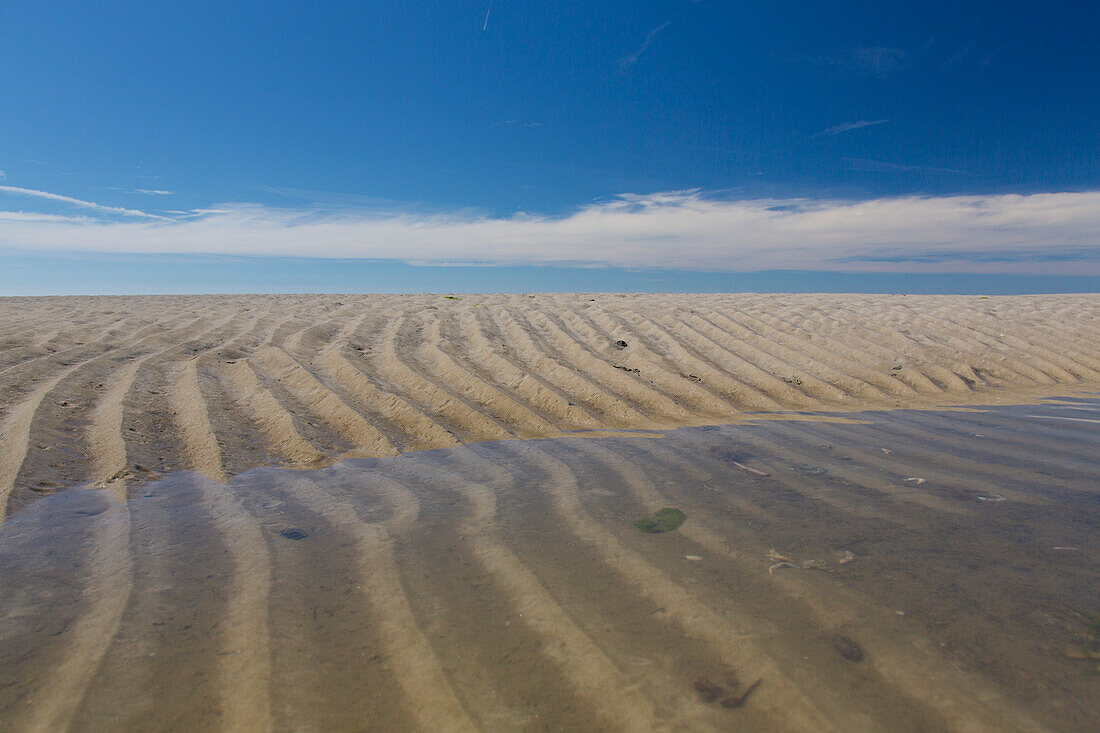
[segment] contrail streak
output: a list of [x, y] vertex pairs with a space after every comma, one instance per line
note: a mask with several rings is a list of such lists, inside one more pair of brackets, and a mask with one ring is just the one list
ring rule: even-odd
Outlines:
[[487, 24], [491, 10], [492, 3], [490, 1], [485, 18], [483, 26], [483, 33], [487, 28]]
[[167, 217], [151, 214], [142, 211], [103, 205], [71, 197], [38, 190], [11, 186], [0, 186], [0, 193], [28, 196], [61, 202], [80, 207], [129, 216], [170, 221], [173, 221]]

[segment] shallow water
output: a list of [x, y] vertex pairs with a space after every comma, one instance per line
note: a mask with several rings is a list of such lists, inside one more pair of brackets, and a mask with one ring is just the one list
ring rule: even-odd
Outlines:
[[[751, 424], [605, 437], [490, 442], [303, 471], [260, 468], [221, 485], [187, 472], [131, 488], [132, 501], [121, 505], [99, 491], [75, 489], [38, 501], [0, 526], [0, 729], [269, 727], [282, 730], [571, 729], [1089, 729], [1100, 721], [1096, 618], [1100, 613], [1100, 399], [1061, 399], [1046, 404], [961, 411], [892, 411], [780, 420], [764, 415]], [[643, 533], [633, 525], [662, 506], [682, 509], [688, 520], [672, 533]]]

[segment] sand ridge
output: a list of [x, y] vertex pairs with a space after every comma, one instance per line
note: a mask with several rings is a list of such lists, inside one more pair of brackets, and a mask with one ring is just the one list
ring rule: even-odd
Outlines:
[[756, 410], [806, 410], [960, 404], [1000, 400], [1038, 388], [1100, 385], [1100, 296], [664, 295], [407, 295], [46, 297], [0, 299], [0, 517], [63, 486], [91, 480], [126, 495], [126, 481], [189, 468], [219, 480], [251, 467], [274, 464], [313, 467], [347, 456], [378, 456], [487, 440], [546, 437], [583, 429], [628, 429], [729, 422]]

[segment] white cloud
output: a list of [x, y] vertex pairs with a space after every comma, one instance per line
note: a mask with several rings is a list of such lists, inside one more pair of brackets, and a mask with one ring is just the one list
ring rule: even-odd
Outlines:
[[844, 123], [834, 126], [815, 134], [811, 138], [823, 136], [834, 136], [846, 132], [866, 127], [880, 125], [889, 122], [889, 118], [871, 121], [863, 120], [852, 122]]
[[669, 25], [671, 21], [666, 22], [655, 28], [648, 33], [642, 44], [634, 53], [619, 59], [620, 68], [624, 70], [632, 66], [638, 59], [649, 47], [659, 32]]
[[6, 173], [2, 170], [0, 170], [0, 180], [5, 180], [6, 178]]
[[102, 205], [71, 197], [33, 189], [9, 186], [0, 186], [0, 192], [22, 196], [27, 196], [64, 203], [78, 207], [91, 209], [105, 213], [111, 213], [126, 216], [153, 219], [166, 219], [163, 217], [136, 210]]
[[275, 208], [256, 205], [221, 205], [170, 221], [109, 221], [87, 217], [36, 217], [0, 213], [0, 247], [110, 252], [185, 253], [390, 259], [413, 263], [566, 264], [724, 271], [783, 269], [851, 271], [994, 272], [1100, 275], [1100, 192], [978, 196], [904, 197], [858, 201], [793, 199], [721, 201], [690, 191], [623, 196], [587, 206], [564, 218], [520, 214], [502, 218], [464, 214], [405, 211], [361, 213]]
[[141, 188], [135, 189], [116, 187], [107, 187], [108, 190], [118, 191], [133, 194], [154, 195], [158, 196], [167, 195], [175, 195], [174, 191], [154, 189], [145, 189]]

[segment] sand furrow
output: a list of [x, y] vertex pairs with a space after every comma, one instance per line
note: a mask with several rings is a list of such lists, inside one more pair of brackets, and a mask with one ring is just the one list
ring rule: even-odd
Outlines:
[[127, 462], [125, 441], [122, 435], [123, 402], [144, 359], [139, 359], [120, 369], [111, 379], [91, 413], [91, 423], [86, 434], [91, 457], [92, 475], [96, 488], [105, 488], [118, 500], [126, 500], [126, 476]]
[[983, 355], [989, 354], [996, 366], [1038, 384], [1051, 384], [1056, 381], [1036, 364], [1032, 364], [1028, 358], [1022, 358], [1025, 354], [1016, 352], [1003, 341], [1003, 333], [998, 329], [981, 330], [959, 321], [948, 314], [936, 319], [938, 323], [948, 327], [946, 331], [950, 334], [957, 334], [958, 342], [962, 348], [972, 348], [977, 345], [983, 349]]
[[[475, 557], [505, 590], [518, 616], [534, 632], [546, 640], [541, 650], [568, 680], [578, 695], [591, 700], [595, 708], [603, 711], [602, 729], [631, 730], [655, 730], [661, 728], [652, 705], [633, 682], [570, 617], [554, 600], [531, 570], [505, 545], [494, 526], [497, 509], [496, 496], [484, 482], [459, 479], [446, 470], [430, 472], [452, 483], [471, 505], [474, 514], [462, 529], [463, 535], [470, 544]], [[423, 471], [422, 466], [408, 466], [405, 471]]]
[[287, 463], [297, 465], [321, 464], [327, 460], [325, 456], [301, 436], [294, 424], [293, 417], [259, 381], [255, 373], [246, 361], [237, 361], [220, 370], [218, 375], [238, 406], [257, 427], [272, 447]]
[[[974, 730], [985, 729], [1003, 720], [1004, 708], [1011, 704], [990, 690], [983, 690], [982, 703], [976, 705], [974, 690], [986, 687], [981, 682], [967, 675], [955, 675], [955, 684], [965, 680], [968, 684], [963, 688], [933, 684], [934, 692], [923, 699], [912, 699], [912, 705], [927, 706]], [[734, 549], [727, 535], [707, 526], [708, 512], [700, 506], [684, 502], [681, 494], [676, 504], [698, 519], [686, 523], [677, 531], [700, 546], [704, 555], [728, 558], [748, 572], [772, 580], [776, 577], [764, 571], [767, 564], [762, 546], [756, 563]], [[629, 461], [614, 451], [592, 442], [577, 442], [577, 449], [622, 477], [617, 483], [627, 487], [649, 511], [674, 503], [655, 488], [644, 463]], [[850, 607], [834, 608], [794, 582], [784, 585], [785, 596], [781, 606], [775, 601], [763, 605], [781, 607], [799, 626], [816, 625], [818, 634], [826, 635], [831, 627], [837, 627], [838, 613], [848, 618], [872, 619], [878, 616], [867, 607], [857, 616]], [[935, 678], [940, 669], [951, 666], [927, 652], [901, 661], [898, 645], [877, 637], [873, 648], [876, 655], [880, 653], [896, 662], [894, 680], [883, 678], [878, 683], [896, 686], [896, 692], [921, 689], [927, 686], [914, 684], [918, 678]], [[733, 595], [733, 603], [747, 603], [746, 596], [775, 595], [773, 588], [754, 587], [749, 578], [740, 576], [736, 585], [738, 592]], [[880, 690], [867, 690], [863, 699], [854, 695], [845, 704], [854, 707], [875, 706], [882, 695]], [[739, 622], [746, 625], [758, 622], [739, 611]], [[812, 683], [801, 680], [802, 687], [813, 688], [822, 682]], [[860, 681], [865, 686], [874, 682], [865, 678]], [[762, 635], [766, 632], [761, 627], [754, 634]], [[802, 600], [808, 597], [815, 599], [807, 604]], [[900, 676], [904, 681], [902, 685], [896, 685]], [[914, 663], [918, 658], [925, 666]]]
[[253, 361], [269, 372], [269, 376], [279, 382], [292, 394], [295, 399], [319, 419], [330, 425], [333, 429], [351, 443], [355, 456], [370, 456], [393, 455], [398, 452], [391, 442], [376, 428], [284, 351], [275, 347], [265, 347], [256, 354]]
[[574, 401], [588, 405], [590, 413], [600, 416], [605, 424], [642, 423], [647, 420], [644, 414], [614, 393], [587, 379], [571, 365], [562, 362], [553, 351], [540, 347], [532, 337], [508, 311], [502, 308], [494, 308], [490, 312], [494, 322], [500, 329], [508, 345], [527, 368], [554, 383], [565, 393], [572, 395]]
[[[1042, 503], [1040, 498], [1007, 488], [999, 482], [986, 477], [980, 463], [957, 458], [950, 470], [942, 467], [938, 461], [912, 457], [904, 442], [879, 430], [865, 437], [873, 443], [864, 450], [851, 451], [854, 460], [858, 460], [861, 466], [898, 477], [898, 485], [903, 487], [905, 478], [912, 477], [924, 478], [931, 484], [957, 490], [955, 502], [963, 507], [968, 503], [979, 507], [982, 502], [977, 498], [983, 495], [990, 498], [1002, 495], [1007, 499], [1028, 503]], [[770, 434], [794, 441], [799, 440], [799, 429], [777, 421], [761, 425], [761, 434]], [[845, 430], [838, 430], [835, 425], [822, 424], [815, 427], [817, 436], [843, 443], [844, 434], [860, 434], [859, 426], [845, 426]], [[916, 500], [930, 492], [929, 484], [919, 484], [913, 491], [886, 487], [885, 491]], [[929, 496], [925, 503], [941, 511], [949, 511], [947, 502]], [[964, 466], [970, 469], [965, 486], [960, 486], [961, 470]], [[838, 466], [835, 470], [844, 470]]]
[[205, 400], [198, 381], [197, 361], [193, 359], [183, 363], [177, 370], [170, 383], [167, 398], [174, 415], [189, 468], [217, 481], [224, 482], [226, 478], [221, 458], [221, 451], [210, 423]]
[[[874, 386], [843, 369], [832, 365], [828, 360], [811, 356], [813, 350], [803, 343], [795, 342], [764, 323], [757, 321], [755, 330], [730, 316], [716, 316], [724, 318], [724, 326], [720, 327], [697, 309], [679, 309], [674, 317], [678, 333], [703, 353], [712, 354], [716, 363], [723, 363], [726, 354], [738, 353], [747, 345], [753, 353], [758, 354], [760, 363], [785, 380], [802, 380], [810, 391], [826, 401], [840, 401], [853, 397], [884, 398], [884, 394]], [[747, 316], [740, 314], [741, 318], [747, 320]]]
[[620, 317], [596, 314], [590, 317], [605, 328], [608, 340], [621, 341], [628, 344], [618, 355], [618, 360], [628, 368], [638, 369], [640, 374], [650, 379], [657, 387], [700, 417], [727, 415], [739, 409], [776, 408], [781, 404], [756, 386], [734, 379], [712, 367], [710, 363], [691, 354], [675, 339], [667, 338], [661, 329], [654, 329]]
[[[963, 329], [979, 333], [993, 339], [994, 335], [1010, 349], [1028, 357], [1028, 362], [1041, 369], [1053, 379], [1059, 382], [1071, 382], [1084, 376], [1083, 372], [1091, 372], [1090, 377], [1095, 378], [1095, 371], [1067, 356], [1066, 352], [1050, 342], [1039, 333], [1026, 328], [1026, 326], [1007, 329], [1003, 326], [995, 330], [991, 324], [978, 322], [964, 314], [952, 313], [944, 315], [944, 320]], [[1077, 340], [1071, 337], [1066, 340], [1067, 346]], [[1050, 328], [1056, 328], [1056, 324], [1051, 324]]]
[[836, 326], [837, 330], [844, 329], [843, 339], [848, 348], [857, 348], [873, 362], [877, 362], [891, 378], [906, 385], [914, 392], [921, 395], [938, 395], [944, 391], [914, 366], [909, 350], [912, 346], [911, 340], [892, 329], [880, 326], [873, 320], [864, 320], [863, 327], [856, 331], [848, 324], [858, 322], [860, 317], [856, 309], [838, 308], [829, 314], [813, 314], [811, 319]]
[[18, 730], [47, 733], [69, 730], [106, 653], [117, 634], [133, 588], [129, 509], [125, 503], [113, 502], [97, 518], [98, 529], [94, 533], [89, 555], [89, 577], [83, 591], [88, 609], [75, 619], [67, 635], [68, 642], [64, 657], [51, 669], [48, 677], [31, 702], [33, 706], [13, 728]]
[[222, 653], [218, 672], [221, 714], [225, 730], [270, 730], [273, 726], [271, 691], [272, 662], [268, 635], [268, 602], [272, 581], [272, 565], [263, 536], [256, 522], [242, 507], [226, 485], [217, 481], [200, 479], [201, 490], [210, 515], [231, 558], [232, 570], [229, 585], [227, 619], [220, 630]]
[[363, 408], [374, 411], [403, 431], [406, 437], [406, 445], [411, 449], [436, 448], [457, 444], [458, 439], [429, 416], [397, 395], [382, 390], [362, 371], [339, 353], [332, 351], [320, 356], [321, 366], [333, 381], [345, 386], [357, 404]]
[[[892, 420], [889, 414], [880, 416], [879, 421], [889, 426], [889, 431], [908, 448], [919, 446], [924, 450], [950, 458], [968, 458], [981, 463], [984, 472], [1000, 480], [1012, 481], [1021, 478], [1050, 489], [1070, 491], [1069, 486], [1063, 486], [1057, 473], [1068, 470], [1089, 471], [1096, 469], [1091, 454], [1087, 455], [1078, 450], [1065, 450], [1066, 436], [1047, 433], [1040, 429], [1030, 428], [1024, 437], [1005, 432], [996, 433], [995, 439], [961, 446], [961, 440], [975, 437], [970, 433], [959, 433], [957, 429], [971, 424], [978, 430], [988, 429], [988, 423], [969, 422], [963, 413], [955, 412], [950, 421], [938, 419], [930, 413], [907, 411], [903, 421]], [[1016, 464], [1020, 455], [1028, 455], [1030, 464], [1038, 471], [1022, 473]]]
[[[807, 406], [818, 403], [820, 399], [810, 388], [796, 382], [788, 376], [789, 368], [742, 341], [737, 341], [733, 348], [727, 349], [704, 337], [682, 321], [667, 316], [655, 318], [635, 316], [635, 321], [650, 325], [649, 332], [659, 335], [669, 348], [697, 361], [712, 364], [711, 370], [734, 375], [733, 385], [742, 384], [741, 390], [750, 389], [759, 397], [748, 401], [746, 406], [751, 409], [780, 409], [784, 407]], [[697, 358], [690, 353], [695, 351]], [[829, 386], [822, 386], [827, 391]]]
[[[723, 340], [722, 332], [736, 333], [740, 328], [748, 328], [771, 340], [807, 355], [812, 361], [814, 373], [821, 375], [819, 363], [834, 372], [858, 381], [856, 385], [849, 384], [862, 397], [876, 398], [894, 395], [908, 396], [913, 394], [912, 390], [871, 367], [873, 360], [858, 352], [843, 353], [837, 350], [838, 345], [835, 340], [826, 336], [807, 332], [792, 322], [783, 321], [779, 314], [726, 313], [713, 309], [696, 309], [698, 317], [707, 325], [708, 335]], [[873, 392], [868, 396], [866, 388], [859, 388], [858, 383], [868, 385]], [[714, 329], [716, 333], [710, 334], [709, 329]]]
[[761, 440], [753, 430], [747, 430], [739, 434], [738, 450], [733, 454], [726, 450], [714, 457], [720, 460], [734, 461], [767, 474], [763, 481], [785, 491], [794, 492], [803, 501], [807, 500], [821, 504], [839, 513], [890, 525], [906, 526], [910, 520], [906, 512], [866, 501], [847, 487], [836, 487], [832, 481], [821, 480], [825, 470], [808, 462], [804, 452], [772, 441]]
[[[216, 476], [263, 463], [275, 453], [295, 463], [350, 448], [362, 455], [381, 455], [472, 440], [549, 436], [571, 429], [646, 428], [738, 420], [746, 410], [772, 410], [981, 404], [986, 395], [1002, 402], [1017, 390], [1088, 389], [1100, 381], [1099, 300], [1090, 296], [1033, 296], [980, 299], [958, 296], [612, 296], [478, 297], [332, 295], [13, 299], [0, 304], [0, 332], [19, 360], [28, 357], [32, 334], [42, 334], [55, 354], [37, 353], [2, 374], [0, 393], [0, 504], [10, 508], [82, 479], [102, 481], [127, 468], [119, 463], [119, 441], [73, 428], [80, 421], [112, 423], [103, 393], [121, 377], [109, 371], [126, 361], [143, 363], [126, 395], [122, 447], [134, 461], [161, 471], [184, 462]], [[232, 427], [244, 404], [266, 438]], [[171, 436], [160, 432], [166, 421], [177, 424]], [[197, 362], [182, 373], [186, 358]]]
[[[830, 446], [807, 440], [797, 426], [776, 420], [754, 426], [753, 435], [769, 436], [757, 444], [761, 450], [768, 450], [770, 445], [783, 446], [774, 450], [776, 457], [798, 462], [787, 466], [819, 478], [818, 484], [845, 484], [850, 487], [851, 504], [864, 503], [872, 496], [876, 505], [882, 506], [883, 500], [913, 504], [934, 511], [950, 515], [968, 513], [970, 509], [957, 502], [931, 493], [926, 485], [904, 481], [915, 474], [899, 462], [881, 452], [880, 446], [861, 451], [847, 448], [837, 452]], [[895, 510], [888, 503], [881, 510], [896, 523], [904, 523], [904, 515], [912, 509]], [[867, 461], [873, 461], [890, 470], [886, 479], [879, 473], [862, 470]], [[880, 434], [876, 436], [879, 442], [893, 445], [894, 441]], [[931, 476], [931, 471], [918, 471], [920, 477]], [[857, 426], [845, 425], [844, 430], [851, 430]], [[845, 492], [833, 492], [840, 497]]]
[[[641, 411], [658, 418], [685, 419], [689, 413], [685, 408], [648, 384], [643, 376], [628, 372], [624, 365], [602, 355], [597, 356], [581, 341], [566, 330], [547, 313], [532, 311], [523, 314], [526, 320], [546, 338], [547, 342], [557, 349], [562, 359], [572, 364], [574, 369], [588, 375], [641, 407]], [[610, 343], [606, 348], [613, 348]]]
[[530, 407], [518, 401], [492, 385], [464, 366], [439, 346], [442, 340], [439, 319], [432, 319], [423, 326], [423, 340], [415, 353], [420, 361], [430, 367], [432, 374], [450, 387], [449, 391], [462, 397], [466, 402], [477, 406], [483, 413], [508, 426], [518, 436], [527, 437], [533, 435], [551, 433], [559, 428]]
[[73, 366], [62, 372], [39, 386], [25, 399], [19, 403], [6, 414], [0, 426], [0, 522], [5, 518], [9, 498], [26, 457], [34, 418], [43, 399], [57, 386], [60, 381], [78, 367]]
[[510, 438], [511, 433], [490, 417], [472, 408], [464, 401], [440, 387], [409, 366], [399, 354], [396, 339], [405, 319], [397, 317], [388, 324], [381, 337], [381, 344], [377, 354], [372, 354], [372, 367], [392, 385], [400, 385], [401, 390], [410, 398], [423, 404], [430, 412], [444, 417], [465, 433], [464, 438], [468, 437], [477, 440]]
[[381, 522], [360, 522], [354, 505], [324, 491], [307, 479], [299, 478], [290, 482], [295, 496], [338, 529], [354, 538], [358, 557], [358, 575], [364, 601], [370, 610], [373, 621], [378, 625], [386, 662], [403, 691], [420, 729], [426, 731], [453, 730], [476, 730], [474, 723], [458, 699], [452, 686], [410, 608], [399, 573], [389, 532], [409, 523], [416, 510], [406, 508], [396, 524]]
[[[655, 346], [654, 341], [641, 333], [634, 325], [600, 311], [593, 313], [591, 309], [581, 313], [562, 307], [556, 311], [574, 329], [579, 326], [593, 345], [589, 350], [609, 356], [628, 369], [637, 369], [639, 375], [648, 379], [653, 387], [688, 409], [699, 418], [709, 418], [728, 414], [736, 409], [727, 396], [692, 373], [693, 369], [707, 366], [684, 353]], [[628, 343], [623, 349], [618, 342]]]
[[[108, 342], [108, 336], [118, 336], [117, 324], [112, 324], [101, 333], [92, 335], [85, 335], [81, 341], [69, 347], [53, 349], [45, 346], [47, 353], [35, 355], [27, 359], [7, 366], [0, 370], [0, 377], [6, 376], [19, 370], [44, 363], [61, 361], [82, 353], [93, 352], [101, 352], [119, 347], [117, 343]], [[134, 335], [138, 338], [142, 338], [150, 332], [158, 330], [157, 325], [146, 327]]]
[[[607, 533], [590, 517], [580, 501], [576, 477], [565, 463], [552, 455], [541, 451], [535, 443], [522, 450], [523, 459], [546, 473], [545, 490], [549, 492], [561, 521], [568, 525], [579, 540], [596, 549], [609, 567], [661, 607], [669, 620], [681, 626], [688, 635], [705, 641], [748, 679], [767, 679], [768, 684], [757, 692], [754, 702], [772, 721], [780, 721], [786, 730], [835, 730], [834, 722], [788, 678], [775, 662], [757, 648], [749, 631], [717, 613], [707, 605], [696, 601], [686, 589]], [[846, 710], [836, 710], [834, 720], [856, 722]]]
[[461, 330], [461, 338], [456, 341], [464, 342], [467, 360], [480, 366], [479, 375], [483, 380], [491, 380], [514, 393], [541, 412], [570, 427], [599, 427], [599, 421], [571, 402], [569, 397], [539, 377], [520, 368], [499, 353], [499, 346], [491, 342], [474, 314], [467, 309], [459, 313], [457, 317]]

